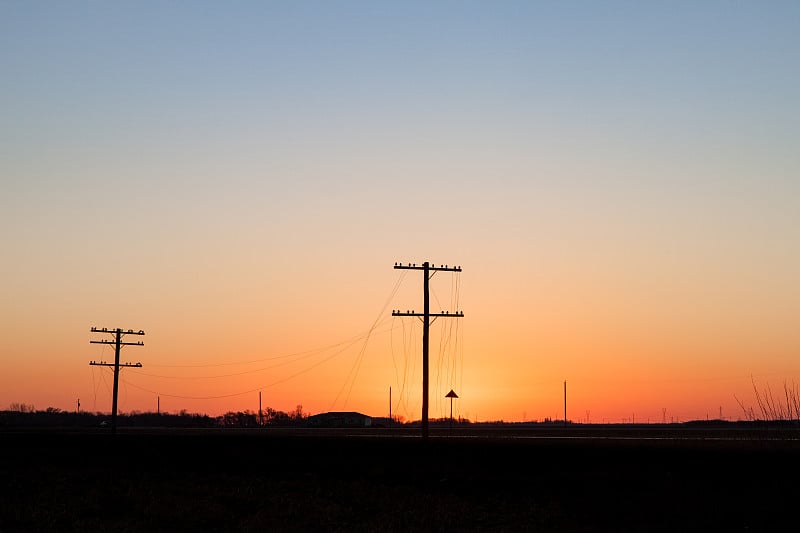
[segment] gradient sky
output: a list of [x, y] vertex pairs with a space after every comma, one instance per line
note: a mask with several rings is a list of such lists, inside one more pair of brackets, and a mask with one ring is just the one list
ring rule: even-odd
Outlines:
[[0, 280], [0, 409], [16, 402], [70, 409], [110, 412], [110, 370], [87, 365], [90, 360], [113, 359], [113, 351], [90, 343], [90, 326], [143, 329], [145, 346], [125, 348], [122, 360], [143, 362], [142, 370], [122, 370], [120, 410], [155, 410], [158, 394], [164, 411], [220, 412], [258, 408], [258, 390], [273, 409], [354, 410], [385, 417], [392, 386], [395, 414], [418, 419], [421, 400], [420, 323], [391, 316], [391, 309], [422, 309], [422, 274], [393, 270], [394, 261], [460, 264], [463, 274], [437, 273], [432, 282], [435, 309], [464, 309], [465, 319], [439, 319], [432, 327], [431, 417], [449, 414], [443, 395], [456, 388], [455, 413], [479, 420], [561, 418], [563, 380], [569, 381], [569, 418], [597, 422], [743, 416], [735, 398], [754, 406], [752, 380], [777, 390], [800, 379], [800, 31], [798, 2], [359, 2], [73, 2], [1, 1], [0, 6]]

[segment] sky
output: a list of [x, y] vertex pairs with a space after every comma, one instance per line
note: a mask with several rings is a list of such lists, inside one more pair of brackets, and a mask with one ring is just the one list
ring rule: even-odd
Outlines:
[[743, 417], [742, 405], [755, 407], [754, 385], [780, 392], [800, 381], [800, 155], [800, 4], [791, 1], [565, 2], [379, 2], [1, 1], [0, 28], [0, 409], [20, 404], [110, 412], [112, 371], [88, 361], [113, 361], [114, 353], [90, 327], [145, 330], [144, 346], [125, 346], [120, 359], [144, 365], [121, 370], [120, 411], [204, 412], [257, 409], [260, 391], [264, 407], [313, 413], [347, 410], [383, 417], [392, 414], [419, 420], [422, 396], [420, 319], [390, 316], [393, 309], [422, 310], [422, 272], [394, 270], [395, 262], [461, 265], [462, 273], [436, 272], [431, 281], [432, 310], [464, 311], [464, 318], [439, 318], [431, 326], [431, 417], [449, 416], [448, 390], [457, 391], [453, 414], [473, 420], [538, 420], [563, 417], [563, 383], [568, 383], [568, 419], [589, 422], [657, 421]]

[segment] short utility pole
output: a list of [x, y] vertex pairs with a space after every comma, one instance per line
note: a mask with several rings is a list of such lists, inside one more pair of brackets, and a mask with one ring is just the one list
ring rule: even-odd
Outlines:
[[90, 343], [97, 344], [107, 344], [115, 346], [115, 363], [108, 363], [104, 361], [90, 361], [90, 366], [105, 366], [114, 368], [113, 396], [112, 405], [112, 434], [116, 434], [117, 404], [118, 406], [118, 392], [119, 372], [121, 367], [142, 367], [141, 362], [133, 363], [120, 363], [120, 355], [121, 347], [130, 345], [137, 346], [143, 346], [144, 342], [122, 342], [123, 335], [146, 335], [142, 330], [137, 331], [129, 330], [125, 331], [120, 328], [113, 329], [92, 327], [90, 331], [94, 333], [109, 333], [114, 335], [114, 339], [90, 340]]
[[423, 336], [422, 340], [423, 346], [423, 388], [422, 411], [422, 438], [429, 438], [429, 422], [428, 418], [429, 402], [429, 329], [431, 322], [431, 318], [446, 317], [456, 318], [463, 317], [463, 312], [459, 311], [453, 312], [430, 313], [429, 281], [434, 274], [439, 271], [462, 272], [461, 266], [449, 267], [445, 265], [436, 266], [424, 261], [423, 265], [395, 263], [394, 269], [422, 270], [424, 275], [423, 291], [423, 312], [419, 313], [412, 311], [401, 312], [400, 310], [392, 311], [392, 316], [412, 316], [421, 317], [423, 324]]

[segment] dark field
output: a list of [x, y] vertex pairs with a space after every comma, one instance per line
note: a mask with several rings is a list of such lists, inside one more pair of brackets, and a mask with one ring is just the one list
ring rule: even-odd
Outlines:
[[114, 438], [101, 430], [68, 433], [54, 430], [6, 431], [0, 433], [0, 531], [381, 531], [435, 530], [536, 531], [797, 531], [800, 472], [800, 442], [762, 438], [748, 434], [739, 440], [708, 440], [732, 436], [713, 432], [684, 434], [594, 431], [489, 431], [467, 437], [437, 433], [427, 442], [409, 433], [291, 430], [123, 430]]

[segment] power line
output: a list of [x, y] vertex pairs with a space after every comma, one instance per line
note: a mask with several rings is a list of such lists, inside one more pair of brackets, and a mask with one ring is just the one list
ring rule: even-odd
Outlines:
[[[414, 323], [412, 322], [407, 333], [405, 320], [400, 320], [401, 332], [403, 361], [402, 368], [402, 381], [401, 381], [395, 360], [393, 338], [392, 341], [392, 355], [395, 368], [396, 379], [400, 385], [400, 393], [395, 403], [395, 412], [401, 406], [406, 417], [410, 418], [409, 394], [405, 388], [409, 379], [409, 361], [413, 364], [416, 360], [416, 354], [409, 358], [409, 340], [414, 337]], [[412, 379], [414, 377], [415, 369], [413, 365], [410, 371]]]
[[189, 396], [161, 393], [139, 386], [128, 381], [122, 380], [125, 384], [149, 393], [172, 398], [195, 400], [205, 400], [229, 398], [248, 394], [283, 383], [312, 370], [317, 367], [339, 355], [349, 347], [349, 345], [308, 367], [289, 376], [275, 381], [271, 383], [254, 388], [245, 391], [221, 395], [207, 396]]
[[174, 365], [162, 364], [151, 364], [150, 367], [165, 368], [206, 368], [243, 365], [288, 358], [299, 356], [311, 356], [347, 344], [351, 345], [369, 335], [371, 331], [365, 332], [333, 344], [318, 348], [274, 356], [265, 357], [244, 361], [236, 361], [221, 363], [197, 364]]
[[331, 354], [288, 376], [254, 388], [243, 391], [224, 394], [201, 396], [192, 396], [159, 392], [125, 380], [125, 384], [148, 393], [172, 398], [192, 400], [208, 400], [228, 398], [245, 395], [289, 381], [314, 369], [340, 355], [359, 341], [365, 338], [365, 342], [354, 364], [355, 373], [357, 373], [360, 360], [363, 356], [368, 339], [377, 333], [382, 333], [393, 329], [382, 330], [381, 327], [385, 325], [389, 318], [380, 319], [404, 280], [406, 273], [402, 272], [399, 276], [375, 320], [366, 332], [343, 341], [322, 348], [278, 356], [255, 359], [250, 361], [202, 365], [152, 365], [156, 366], [178, 368], [192, 368], [215, 367], [289, 358], [294, 356], [295, 359], [262, 368], [227, 374], [203, 376], [166, 376], [134, 371], [136, 375], [168, 379], [210, 379], [228, 377], [254, 373], [294, 363], [325, 352], [333, 348], [342, 347]]
[[376, 328], [387, 319], [381, 320], [381, 318], [399, 289], [405, 277], [406, 272], [402, 272], [389, 295], [386, 299], [384, 304], [378, 313], [364, 340], [362, 347], [349, 373], [348, 374], [342, 387], [334, 400], [333, 405], [337, 402], [349, 380], [350, 386], [344, 401], [344, 407], [348, 402], [365, 354], [367, 346], [371, 335]]
[[307, 367], [284, 378], [279, 379], [264, 385], [243, 391], [219, 395], [205, 396], [190, 396], [164, 393], [160, 393], [125, 380], [122, 381], [127, 385], [149, 393], [172, 398], [194, 400], [208, 400], [229, 398], [248, 394], [278, 385], [295, 378], [310, 371], [340, 355], [357, 342], [357, 338], [345, 346], [335, 352]]
[[[352, 346], [362, 339], [369, 339], [370, 335], [376, 333], [368, 333], [358, 337], [354, 337], [350, 339], [325, 348], [292, 354], [296, 359], [284, 361], [271, 365], [255, 369], [229, 373], [198, 376], [165, 375], [136, 371], [132, 372], [137, 375], [166, 379], [194, 380], [205, 379], [216, 379], [229, 377], [233, 377], [256, 373], [277, 368], [295, 363], [323, 353], [334, 347], [345, 346], [338, 353]], [[270, 358], [262, 359], [258, 361], [286, 359], [288, 356], [277, 356]], [[376, 324], [376, 329], [385, 324], [388, 318]], [[188, 366], [184, 368], [203, 368], [209, 365], [199, 365], [197, 366]], [[378, 330], [377, 333], [383, 333], [391, 330]]]

